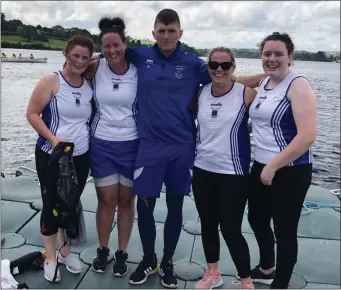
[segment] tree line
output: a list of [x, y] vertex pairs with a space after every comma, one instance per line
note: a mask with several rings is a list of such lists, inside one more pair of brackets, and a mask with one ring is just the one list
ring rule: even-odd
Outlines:
[[[317, 53], [312, 52], [302, 51], [295, 51], [293, 55], [293, 59], [295, 60], [308, 61], [329, 62], [339, 62], [340, 60], [340, 54], [327, 56], [325, 52], [321, 51], [315, 52]], [[258, 49], [231, 49], [234, 54], [235, 58], [241, 58], [260, 59], [260, 50]], [[201, 55], [208, 56], [209, 52], [209, 49], [198, 49], [199, 54]]]
[[[75, 35], [82, 35], [90, 38], [94, 43], [96, 52], [100, 52], [100, 44], [99, 35], [95, 34], [91, 34], [88, 30], [75, 27], [69, 28], [65, 28], [60, 25], [56, 25], [49, 28], [39, 25], [35, 26], [23, 24], [21, 20], [16, 19], [12, 20], [6, 20], [5, 14], [1, 12], [1, 35], [18, 35], [25, 41], [29, 42], [34, 41], [38, 41], [41, 43], [28, 43], [24, 44], [20, 43], [10, 43], [2, 41], [0, 45], [4, 48], [15, 48], [38, 49], [55, 49], [48, 46], [49, 39], [54, 39], [64, 41], [66, 41]], [[134, 48], [142, 45], [141, 40], [132, 38], [128, 36], [127, 38], [128, 42], [128, 47]], [[185, 51], [199, 55], [198, 51], [193, 47], [188, 46], [187, 44], [183, 43]]]
[[[16, 19], [12, 20], [6, 20], [5, 14], [1, 12], [1, 35], [18, 35], [24, 40], [31, 43], [10, 43], [3, 41], [1, 43], [1, 48], [13, 48], [36, 49], [55, 49], [57, 48], [51, 48], [48, 44], [50, 39], [66, 41], [75, 35], [81, 35], [89, 37], [94, 43], [96, 52], [100, 52], [100, 46], [99, 35], [91, 34], [88, 30], [75, 27], [69, 28], [65, 28], [60, 25], [56, 25], [49, 28], [39, 25], [35, 26], [23, 24], [21, 20]], [[304, 51], [298, 51], [294, 53], [294, 59], [298, 60], [327, 62], [340, 61], [340, 54], [327, 56], [322, 50], [315, 53]], [[232, 49], [233, 52], [236, 58], [245, 58], [260, 59], [260, 53], [258, 49]], [[201, 56], [208, 56], [209, 49], [197, 49], [184, 43], [183, 42], [184, 51]], [[129, 47], [133, 48], [142, 45], [141, 40], [132, 38], [128, 36], [127, 38]], [[38, 42], [31, 42], [33, 41], [40, 41]], [[64, 49], [62, 47], [57, 49]]]

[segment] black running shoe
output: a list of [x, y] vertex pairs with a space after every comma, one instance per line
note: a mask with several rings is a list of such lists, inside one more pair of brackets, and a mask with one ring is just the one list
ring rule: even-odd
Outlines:
[[96, 272], [100, 273], [104, 273], [106, 271], [108, 262], [109, 250], [108, 248], [99, 248], [101, 247], [97, 248], [97, 255], [94, 259], [92, 265], [92, 269]]
[[159, 268], [159, 274], [162, 278], [162, 285], [167, 288], [171, 288], [173, 289], [178, 287], [177, 280], [176, 275], [175, 277], [173, 262], [172, 260], [167, 260], [169, 261], [162, 261]]
[[156, 254], [153, 255], [155, 256], [151, 257], [144, 256], [143, 259], [139, 264], [136, 270], [131, 275], [129, 281], [130, 284], [139, 285], [137, 284], [142, 284], [146, 282], [149, 275], [156, 273], [158, 268]]
[[118, 276], [123, 276], [127, 273], [128, 269], [127, 264], [126, 262], [128, 258], [128, 254], [126, 252], [117, 250], [115, 254], [115, 261], [114, 263], [112, 273], [113, 271], [113, 275]]
[[252, 270], [251, 271], [251, 277], [253, 280], [253, 282], [260, 283], [267, 285], [271, 285], [275, 276], [275, 270], [273, 271], [269, 274], [264, 274], [260, 269], [260, 265], [258, 265]]

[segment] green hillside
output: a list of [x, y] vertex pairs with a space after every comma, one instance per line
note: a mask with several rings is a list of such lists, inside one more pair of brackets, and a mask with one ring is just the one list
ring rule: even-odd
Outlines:
[[141, 41], [141, 45], [152, 45], [155, 43], [153, 41], [147, 40], [139, 40]]
[[46, 46], [50, 46], [52, 49], [56, 49], [56, 50], [60, 49], [64, 49], [65, 45], [66, 45], [66, 41], [59, 40], [55, 39], [48, 39], [48, 42], [38, 41], [31, 40], [31, 41], [24, 40], [23, 38], [17, 35], [1, 35], [1, 41], [17, 44], [41, 44]]
[[[55, 39], [48, 38], [48, 42], [38, 41], [32, 40], [28, 41], [22, 38], [21, 36], [17, 35], [1, 35], [1, 41], [4, 42], [14, 44], [40, 44], [45, 46], [49, 46], [52, 49], [61, 50], [59, 49], [64, 49], [66, 45], [66, 41]], [[149, 40], [140, 40], [141, 44], [144, 45], [154, 45], [153, 41]], [[136, 41], [138, 40], [133, 40]]]

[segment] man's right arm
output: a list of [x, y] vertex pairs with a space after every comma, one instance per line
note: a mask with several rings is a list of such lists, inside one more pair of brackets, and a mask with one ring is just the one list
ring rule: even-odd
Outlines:
[[[127, 47], [125, 51], [128, 61], [134, 64], [136, 64], [137, 61], [139, 56], [139, 47], [135, 48], [131, 48]], [[94, 55], [91, 57], [91, 61], [101, 59], [99, 58], [104, 58], [104, 57], [103, 53], [99, 53], [101, 54]]]

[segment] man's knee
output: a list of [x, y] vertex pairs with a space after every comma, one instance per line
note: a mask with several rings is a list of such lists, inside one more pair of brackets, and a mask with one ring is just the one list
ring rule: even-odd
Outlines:
[[184, 200], [184, 195], [182, 194], [166, 194], [166, 202], [168, 210], [174, 212], [180, 212], [182, 213], [183, 204]]
[[137, 205], [137, 210], [139, 214], [152, 214], [155, 206], [156, 200], [156, 198], [154, 197], [142, 196], [138, 196]]

